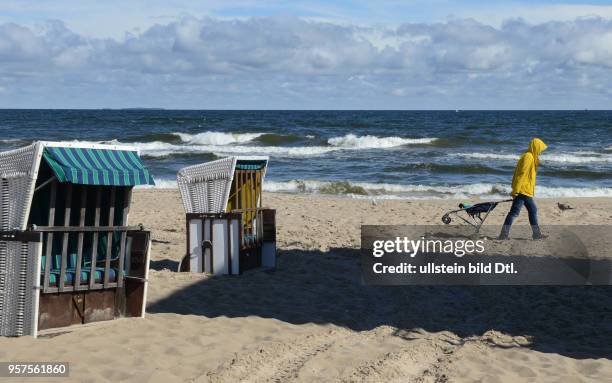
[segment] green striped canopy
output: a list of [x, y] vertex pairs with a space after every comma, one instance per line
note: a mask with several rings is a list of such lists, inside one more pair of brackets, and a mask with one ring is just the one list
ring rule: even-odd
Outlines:
[[239, 170], [258, 170], [262, 169], [266, 166], [267, 162], [267, 160], [252, 160], [238, 159], [236, 165], [236, 169]]
[[136, 152], [132, 151], [101, 149], [58, 147], [45, 147], [43, 156], [52, 169], [59, 182], [68, 182], [73, 184], [127, 186], [136, 185], [154, 185], [154, 180], [140, 159]]

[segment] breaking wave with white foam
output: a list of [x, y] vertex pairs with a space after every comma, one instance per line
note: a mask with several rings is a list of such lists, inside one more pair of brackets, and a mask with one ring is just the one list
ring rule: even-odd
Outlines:
[[[544, 154], [540, 155], [541, 161], [548, 162], [572, 164], [593, 163], [612, 163], [612, 155], [594, 152], [579, 152], [557, 153]], [[485, 159], [494, 160], [513, 161], [518, 160], [519, 156], [520, 155], [491, 153], [456, 153], [451, 155], [453, 156], [472, 159]]]
[[202, 133], [192, 134], [176, 132], [172, 134], [180, 138], [182, 142], [193, 145], [223, 145], [240, 144], [250, 142], [262, 136], [267, 133], [229, 133], [221, 132], [207, 131]]
[[154, 177], [155, 185], [140, 185], [136, 186], [136, 188], [143, 189], [149, 189], [153, 188], [158, 189], [177, 189], [178, 187], [176, 179], [172, 179], [158, 178]]
[[128, 144], [137, 146], [143, 155], [151, 157], [164, 157], [178, 154], [211, 153], [217, 155], [232, 155], [253, 154], [277, 156], [300, 157], [316, 156], [340, 150], [383, 149], [413, 144], [427, 144], [433, 142], [437, 138], [410, 138], [392, 137], [358, 136], [351, 134], [340, 137], [333, 137], [328, 140], [329, 146], [273, 146], [267, 145], [263, 146], [251, 144], [266, 133], [241, 133], [237, 134], [217, 132], [205, 132], [196, 134], [178, 133], [172, 133], [181, 139], [182, 144], [159, 141], [145, 142], [133, 142]]
[[328, 139], [327, 143], [335, 147], [347, 148], [364, 149], [389, 148], [413, 144], [429, 144], [437, 140], [437, 138], [404, 138], [395, 136], [391, 137], [380, 137], [368, 135], [364, 136], [358, 136], [354, 134], [348, 134], [341, 137], [335, 137]]
[[225, 145], [179, 145], [156, 141], [145, 143], [129, 143], [138, 147], [143, 155], [151, 157], [165, 157], [171, 155], [181, 154], [210, 153], [217, 155], [260, 155], [283, 156], [294, 157], [315, 156], [340, 149], [331, 147], [310, 146], [294, 147], [270, 146]]
[[[267, 192], [328, 195], [344, 196], [354, 198], [409, 199], [455, 199], [478, 198], [495, 200], [509, 198], [511, 188], [507, 185], [487, 183], [481, 183], [462, 185], [445, 186], [423, 185], [411, 185], [338, 181], [300, 180], [292, 180], [283, 182], [273, 181], [265, 181], [263, 189]], [[594, 187], [552, 187], [538, 186], [536, 197], [545, 198], [594, 197], [612, 197], [612, 188]], [[176, 180], [164, 179], [155, 179], [156, 184], [155, 188], [168, 189], [177, 187]]]
[[[344, 181], [340, 182], [309, 180], [293, 180], [284, 182], [265, 181], [264, 186], [265, 191], [273, 192], [346, 195], [357, 198], [371, 197], [397, 199], [448, 199], [471, 198], [487, 198], [494, 199], [509, 198], [511, 189], [508, 185], [485, 183], [447, 186], [425, 185], [407, 185], [397, 184], [353, 182]], [[566, 197], [612, 197], [612, 188], [590, 187], [581, 188], [575, 187], [549, 187], [539, 186], [537, 190], [537, 197], [549, 198]]]

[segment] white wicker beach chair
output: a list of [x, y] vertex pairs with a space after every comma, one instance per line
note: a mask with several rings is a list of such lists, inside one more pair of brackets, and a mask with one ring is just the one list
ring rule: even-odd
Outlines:
[[[40, 141], [23, 148], [0, 153], [0, 336], [36, 335], [38, 330], [39, 303], [42, 293], [50, 292], [51, 301], [47, 300], [48, 306], [53, 306], [52, 300], [63, 295], [52, 297], [56, 292], [84, 296], [87, 291], [123, 287], [123, 267], [119, 267], [115, 282], [109, 281], [110, 267], [110, 256], [107, 256], [106, 266], [100, 271], [95, 270], [97, 261], [91, 261], [91, 283], [86, 284], [80, 281], [81, 271], [87, 274], [90, 270], [81, 269], [80, 262], [71, 285], [63, 283], [67, 272], [67, 244], [71, 236], [79, 235], [79, 262], [82, 258], [83, 237], [85, 231], [90, 232], [111, 233], [108, 229], [84, 227], [86, 206], [84, 196], [87, 192], [82, 193], [80, 210], [81, 222], [79, 226], [70, 227], [70, 218], [65, 218], [63, 227], [55, 227], [52, 221], [47, 228], [27, 228], [32, 205], [36, 190], [53, 185], [53, 190], [59, 190], [60, 182], [52, 177], [47, 180], [38, 180], [45, 148], [88, 149], [122, 152], [137, 152], [138, 148], [121, 145], [103, 145], [72, 142], [50, 142]], [[123, 200], [126, 205], [121, 227], [115, 227], [109, 221], [109, 226], [121, 239], [122, 248], [119, 252], [120, 265], [131, 250], [137, 259], [141, 257], [147, 261], [137, 267], [143, 270], [142, 277], [143, 282], [128, 282], [133, 283], [144, 283], [142, 290], [146, 300], [146, 276], [148, 272], [148, 254], [139, 254], [148, 251], [149, 234], [138, 227], [127, 227], [127, 210], [129, 203], [129, 195], [127, 191]], [[52, 240], [54, 231], [64, 242], [64, 248], [61, 252], [61, 272], [57, 286], [48, 286], [50, 267], [46, 267], [44, 287], [41, 282], [42, 241], [47, 240], [47, 250]], [[105, 276], [103, 283], [94, 281], [97, 272], [103, 272]], [[70, 206], [66, 205], [63, 215], [70, 217]], [[72, 204], [71, 195], [70, 191], [66, 195], [66, 200]], [[128, 247], [128, 243], [138, 242], [138, 246]], [[140, 315], [144, 315], [144, 299], [141, 310]], [[114, 188], [109, 199], [114, 200]], [[146, 176], [146, 182], [150, 181], [147, 171]], [[136, 175], [132, 181], [127, 181], [136, 183]], [[51, 264], [48, 255], [47, 265]], [[138, 308], [131, 313], [138, 313]]]
[[177, 175], [177, 181], [186, 215], [188, 228], [187, 237], [187, 253], [179, 267], [180, 271], [207, 272], [215, 274], [238, 274], [243, 270], [264, 265], [273, 267], [276, 261], [275, 254], [275, 211], [261, 207], [261, 192], [269, 157], [229, 157], [222, 159], [187, 167], [180, 170]]
[[230, 157], [187, 167], [180, 170], [177, 175], [177, 181], [186, 213], [220, 213], [225, 211], [237, 160], [237, 157]]

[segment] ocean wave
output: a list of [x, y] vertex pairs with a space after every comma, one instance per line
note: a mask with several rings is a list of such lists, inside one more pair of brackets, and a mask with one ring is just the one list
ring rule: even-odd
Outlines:
[[612, 155], [593, 153], [595, 152], [573, 152], [575, 153], [561, 154], [544, 154], [539, 157], [544, 161], [578, 164], [583, 163], [612, 163]]
[[520, 157], [518, 155], [508, 154], [486, 153], [454, 153], [450, 156], [465, 158], [480, 159], [486, 159], [507, 160], [516, 160]]
[[228, 145], [179, 145], [162, 142], [151, 142], [147, 143], [130, 143], [130, 145], [136, 145], [140, 150], [142, 155], [149, 157], [166, 157], [171, 155], [195, 153], [212, 153], [219, 156], [228, 155], [266, 155], [295, 157], [314, 156], [319, 155], [333, 151], [340, 150], [339, 148], [314, 146], [292, 147], [266, 146]]
[[490, 167], [485, 164], [462, 162], [453, 164], [426, 162], [420, 162], [416, 163], [408, 163], [404, 165], [396, 166], [389, 166], [383, 169], [386, 171], [393, 172], [406, 172], [411, 173], [415, 171], [426, 171], [431, 173], [476, 174], [507, 174], [508, 172], [499, 168]]
[[132, 141], [141, 142], [150, 142], [159, 141], [178, 144], [183, 143], [181, 139], [177, 134], [173, 133], [159, 133], [151, 132], [153, 133], [144, 134], [128, 138]]
[[257, 143], [267, 145], [280, 145], [293, 143], [303, 141], [310, 141], [316, 137], [312, 135], [307, 135], [303, 136], [292, 134], [262, 133], [233, 133], [223, 132], [208, 131], [194, 134], [181, 132], [163, 133], [152, 133], [134, 137], [130, 140], [137, 142], [154, 142], [158, 141], [168, 143], [176, 144], [199, 145], [231, 145], [253, 143]]
[[[224, 137], [217, 142], [222, 142], [222, 144], [194, 144], [195, 140], [185, 141], [188, 145], [181, 145], [158, 141], [152, 142], [135, 142], [130, 144], [139, 147], [143, 155], [150, 157], [165, 157], [176, 154], [193, 153], [212, 153], [216, 155], [263, 155], [297, 157], [301, 157], [316, 156], [336, 151], [345, 150], [357, 150], [369, 148], [387, 148], [392, 147], [388, 141], [384, 138], [369, 144], [356, 144], [353, 146], [347, 143], [328, 146], [274, 146], [238, 145], [228, 144], [229, 137]], [[408, 142], [414, 143], [421, 142], [426, 142], [421, 140], [432, 140], [430, 139], [401, 139], [404, 145]], [[258, 137], [248, 136], [242, 136], [240, 139], [244, 142], [250, 142], [246, 139], [254, 140]], [[211, 139], [212, 136], [208, 136], [203, 140], [198, 140], [204, 142]], [[364, 137], [357, 137], [360, 139]]]
[[558, 167], [552, 166], [548, 166], [539, 170], [539, 174], [545, 175], [554, 178], [561, 178], [575, 180], [581, 179], [598, 180], [605, 180], [610, 179], [609, 170], [601, 169], [597, 169], [600, 167], [594, 166]]
[[[297, 157], [315, 156], [341, 150], [356, 150], [377, 148], [381, 149], [410, 144], [424, 144], [433, 142], [436, 138], [408, 138], [392, 137], [358, 136], [351, 134], [341, 137], [329, 138], [328, 145], [308, 146], [284, 146], [283, 144], [299, 141], [305, 139], [312, 141], [314, 136], [308, 136], [282, 135], [266, 133], [229, 133], [209, 131], [195, 134], [176, 132], [155, 137], [159, 139], [152, 141], [146, 140], [125, 143], [139, 148], [143, 156], [154, 158], [166, 157], [177, 155], [204, 153], [209, 153], [217, 155], [263, 155]], [[100, 142], [101, 143], [124, 144], [116, 140]]]
[[612, 188], [598, 187], [586, 187], [582, 188], [578, 187], [550, 187], [538, 186], [536, 190], [536, 197], [552, 198], [565, 197], [612, 197]]
[[[511, 191], [509, 185], [482, 183], [449, 186], [423, 185], [382, 184], [342, 181], [338, 182], [310, 180], [294, 180], [285, 182], [265, 181], [264, 190], [270, 192], [347, 195], [356, 198], [372, 197], [381, 198], [414, 199], [449, 199], [472, 198], [486, 198], [495, 199], [508, 198]], [[537, 190], [537, 197], [551, 198], [564, 197], [612, 197], [612, 188], [549, 187], [539, 186]]]
[[[569, 164], [598, 163], [612, 163], [612, 155], [606, 154], [599, 154], [595, 152], [572, 152], [568, 153], [558, 153], [544, 154], [540, 155], [540, 159], [544, 162], [562, 163]], [[450, 155], [452, 156], [475, 159], [488, 159], [510, 161], [518, 160], [519, 155], [490, 153], [456, 153]]]
[[[277, 192], [318, 193], [324, 190], [324, 194], [356, 194], [372, 196], [395, 195], [399, 197], [445, 197], [488, 194], [495, 193], [500, 193], [506, 191], [502, 185], [482, 184], [461, 185], [453, 186], [413, 185], [398, 184], [372, 183], [341, 181], [294, 180], [285, 182], [272, 182], [266, 181], [264, 184], [264, 191]], [[362, 190], [358, 193], [343, 193], [348, 183], [349, 189]], [[333, 191], [338, 189], [338, 193]]]
[[[514, 164], [509, 162], [495, 163], [495, 167], [490, 161], [475, 162], [467, 161], [458, 161], [454, 163], [421, 162], [415, 163], [408, 163], [403, 165], [387, 166], [382, 171], [410, 174], [417, 172], [426, 172], [432, 174], [491, 175], [495, 174], [502, 175], [511, 176], [513, 171]], [[549, 176], [554, 178], [577, 179], [588, 179], [593, 180], [606, 179], [610, 178], [609, 170], [604, 166], [580, 165], [568, 166], [564, 164], [554, 164], [550, 163], [539, 170], [539, 174]]]
[[158, 189], [177, 189], [178, 187], [176, 179], [175, 179], [154, 178], [155, 184], [156, 185], [140, 185], [136, 186], [136, 188], [143, 189], [149, 189], [153, 188]]
[[293, 143], [301, 141], [307, 141], [311, 140], [316, 137], [311, 135], [307, 135], [303, 136], [291, 134], [278, 134], [266, 133], [256, 138], [254, 141], [258, 143], [269, 145], [280, 145]]
[[341, 137], [335, 137], [328, 139], [328, 144], [335, 147], [365, 149], [389, 148], [412, 144], [429, 144], [438, 139], [436, 138], [404, 138], [395, 136], [391, 137], [380, 137], [368, 135], [364, 136], [358, 136], [354, 134], [348, 134]]
[[24, 146], [31, 144], [34, 140], [23, 139], [15, 138], [11, 138], [7, 139], [0, 139], [0, 145], [4, 148], [9, 149]]
[[213, 154], [217, 156], [238, 155], [266, 155], [296, 157], [314, 156], [334, 151], [341, 150], [341, 148], [314, 146], [292, 147], [261, 146], [233, 145], [182, 145], [158, 141], [150, 142], [121, 142], [114, 139], [105, 141], [87, 141], [83, 140], [61, 141], [67, 143], [99, 144], [118, 145], [126, 145], [135, 147], [139, 149], [142, 156], [152, 158], [160, 158], [177, 155]]
[[188, 144], [197, 145], [225, 145], [240, 144], [250, 142], [262, 136], [267, 133], [231, 133], [207, 131], [201, 133], [193, 134], [177, 132], [171, 133], [180, 138], [181, 141]]
[[[296, 180], [282, 182], [276, 181], [265, 181], [263, 187], [264, 191], [271, 192], [302, 194], [319, 194], [345, 196], [356, 198], [409, 199], [442, 199], [481, 198], [495, 200], [508, 198], [511, 191], [510, 185], [483, 183], [447, 186], [433, 185], [416, 185], [356, 182], [342, 181]], [[554, 187], [538, 186], [536, 197], [547, 198], [592, 197], [612, 197], [612, 188], [596, 187]], [[157, 178], [155, 188], [166, 189], [172, 189], [177, 188], [176, 180], [171, 179]]]
[[[337, 181], [296, 180], [285, 182], [264, 182], [264, 190], [275, 192], [289, 192], [331, 194], [347, 194], [355, 196], [364, 196], [408, 198], [459, 198], [472, 197], [484, 195], [500, 195], [509, 193], [510, 189], [502, 185], [492, 184], [476, 184], [449, 186], [421, 185], [353, 182], [345, 181]], [[351, 192], [344, 192], [348, 190]]]

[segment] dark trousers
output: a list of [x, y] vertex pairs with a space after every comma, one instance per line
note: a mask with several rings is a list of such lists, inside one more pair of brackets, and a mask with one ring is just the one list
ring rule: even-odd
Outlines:
[[524, 204], [528, 212], [529, 222], [532, 228], [534, 238], [540, 237], [541, 233], [538, 225], [537, 212], [537, 207], [532, 197], [519, 194], [513, 200], [511, 208], [505, 219], [500, 236], [502, 238], [507, 238], [509, 234], [511, 226], [516, 218], [518, 217]]

